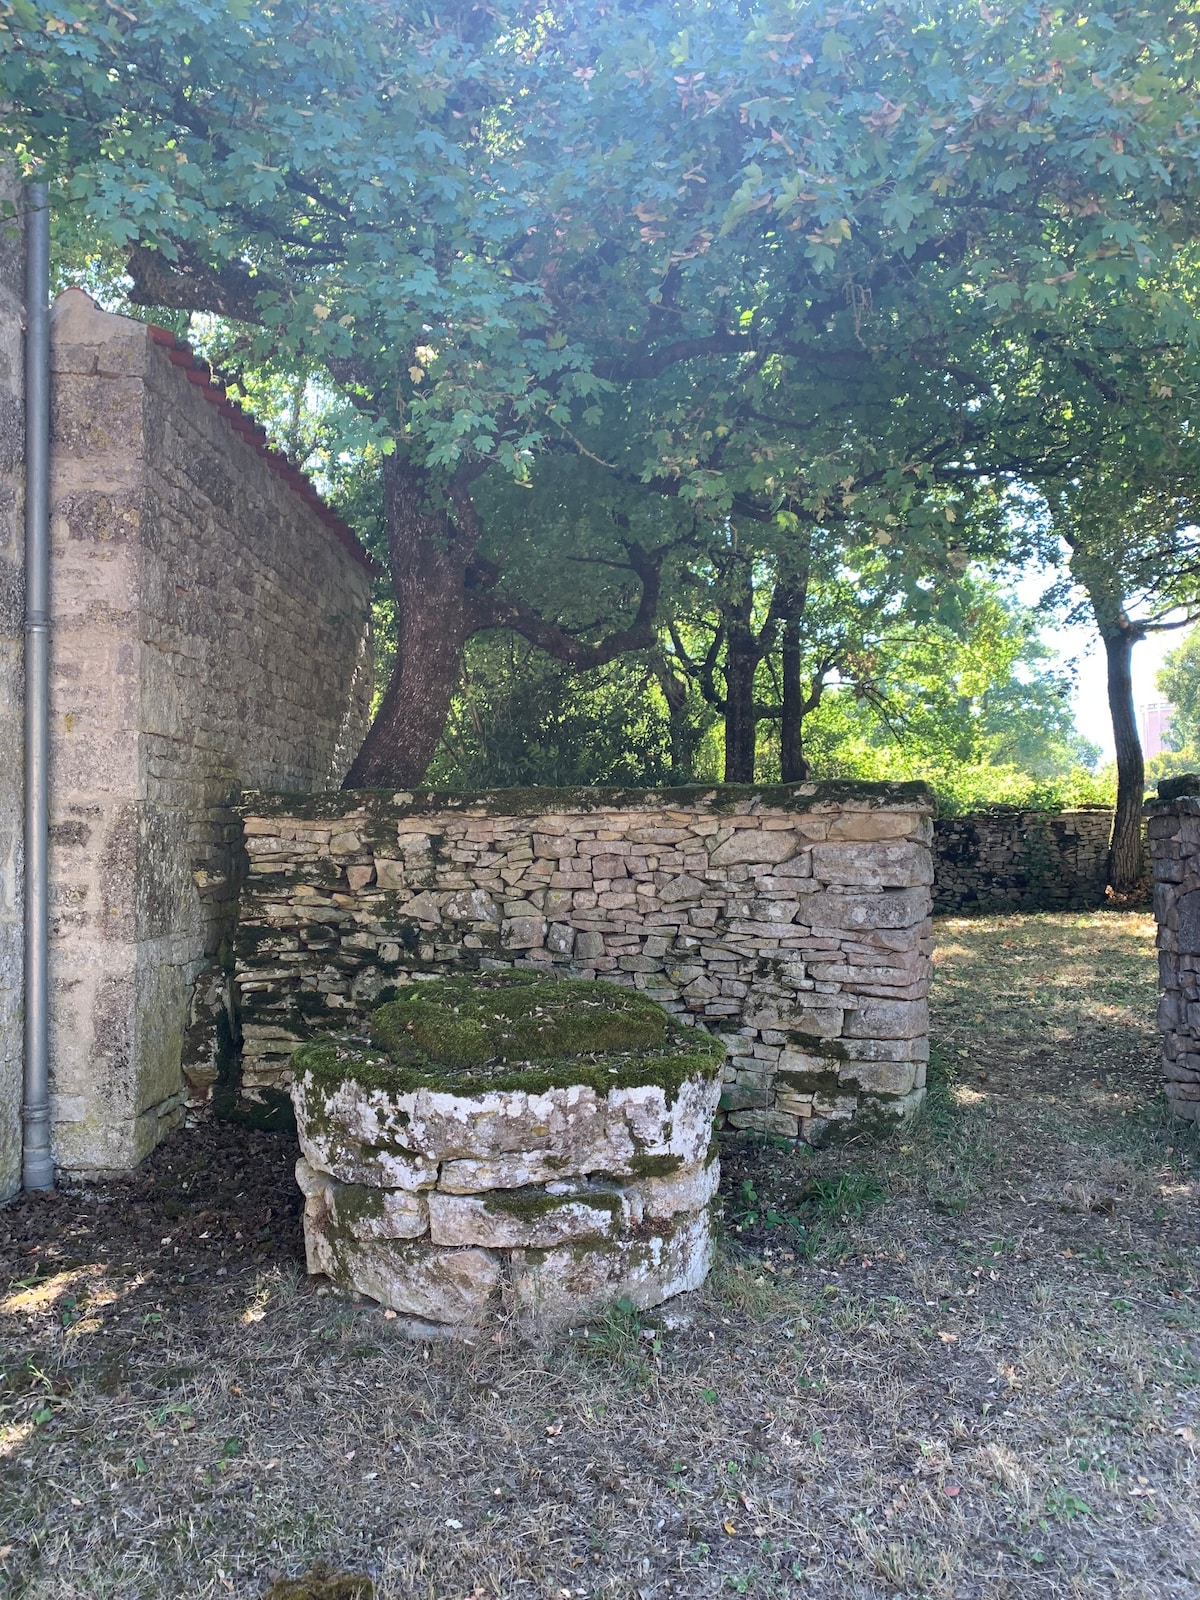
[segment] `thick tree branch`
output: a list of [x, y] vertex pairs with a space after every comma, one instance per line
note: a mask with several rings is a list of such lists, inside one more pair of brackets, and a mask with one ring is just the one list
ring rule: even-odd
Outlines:
[[252, 274], [238, 263], [231, 262], [218, 269], [199, 262], [192, 253], [181, 249], [178, 262], [170, 264], [160, 251], [134, 244], [127, 253], [126, 266], [134, 286], [130, 298], [133, 304], [194, 312], [208, 312], [259, 326], [262, 320], [257, 308], [257, 296], [265, 289], [274, 287], [267, 279]]
[[655, 642], [654, 628], [660, 596], [662, 552], [650, 554], [635, 542], [627, 545], [630, 568], [641, 582], [641, 593], [636, 614], [631, 624], [590, 645], [522, 600], [499, 593], [472, 591], [470, 598], [475, 631], [493, 628], [509, 628], [557, 659], [581, 671], [601, 666], [628, 652], [650, 648]]

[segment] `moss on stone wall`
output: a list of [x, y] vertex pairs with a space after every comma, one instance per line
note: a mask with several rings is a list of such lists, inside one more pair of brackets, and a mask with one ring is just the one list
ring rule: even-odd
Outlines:
[[387, 1190], [362, 1184], [338, 1184], [333, 1194], [338, 1227], [353, 1234], [356, 1223], [378, 1221], [384, 1214], [388, 1194]]
[[693, 785], [652, 789], [581, 786], [568, 788], [530, 787], [468, 792], [432, 791], [340, 791], [306, 797], [259, 793], [247, 794], [238, 810], [243, 817], [263, 818], [284, 817], [316, 822], [337, 821], [353, 832], [379, 826], [381, 819], [448, 811], [477, 812], [495, 816], [528, 816], [616, 809], [658, 809], [707, 807], [721, 814], [747, 801], [792, 812], [855, 802], [933, 812], [935, 801], [931, 787], [919, 781], [888, 783], [841, 779], [802, 784], [747, 785], [737, 784]]

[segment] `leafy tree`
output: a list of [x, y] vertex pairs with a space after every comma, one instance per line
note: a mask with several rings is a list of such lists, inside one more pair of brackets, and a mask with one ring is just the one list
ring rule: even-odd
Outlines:
[[[1014, 604], [997, 586], [974, 574], [960, 579], [956, 625], [925, 620], [919, 625], [897, 604], [831, 671], [818, 703], [805, 719], [807, 755], [819, 775], [928, 777], [949, 800], [1052, 803], [1054, 783], [1077, 782], [1100, 753], [1075, 731], [1070, 701], [1072, 681], [1040, 638], [1037, 614]], [[465, 655], [464, 671], [429, 778], [450, 787], [478, 788], [501, 784], [609, 782], [627, 785], [712, 780], [719, 774], [722, 742], [716, 712], [695, 683], [684, 683], [685, 704], [674, 708], [662, 683], [664, 662], [653, 650], [584, 674], [571, 673], [514, 635], [490, 634], [471, 641]], [[779, 708], [780, 641], [759, 665], [756, 698], [761, 711], [755, 750], [758, 775], [774, 781], [782, 772]], [[699, 650], [716, 625], [711, 615], [708, 634], [693, 620], [672, 624], [681, 646], [663, 640], [666, 670], [678, 672], [680, 654]], [[846, 617], [814, 611], [804, 631], [819, 651], [822, 631], [845, 625]], [[755, 594], [760, 627], [773, 588], [767, 573]], [[1108, 798], [1085, 784], [1082, 799]]]
[[464, 789], [541, 784], [560, 786], [595, 784], [654, 786], [714, 777], [714, 770], [697, 770], [696, 756], [711, 719], [700, 702], [689, 705], [688, 727], [693, 737], [682, 746], [650, 654], [632, 655], [582, 674], [557, 663], [516, 635], [490, 632], [471, 641], [465, 653], [462, 676], [427, 778], [435, 784]]
[[[752, 15], [679, 0], [626, 10], [597, 0], [571, 0], [553, 12], [515, 0], [429, 12], [411, 4], [159, 0], [134, 11], [95, 0], [13, 0], [0, 23], [0, 124], [28, 167], [40, 166], [124, 257], [140, 303], [231, 318], [249, 360], [337, 383], [382, 459], [383, 517], [396, 611], [396, 667], [351, 782], [418, 779], [438, 742], [466, 641], [485, 629], [510, 629], [581, 669], [652, 645], [667, 552], [616, 523], [600, 533], [624, 557], [630, 606], [601, 631], [535, 610], [507, 581], [503, 534], [485, 516], [496, 477], [536, 485], [547, 460], [588, 461], [718, 527], [729, 516], [825, 524], [851, 498], [860, 524], [895, 522], [894, 559], [913, 584], [955, 544], [931, 483], [980, 469], [965, 453], [979, 365], [958, 359], [995, 337], [1045, 335], [1085, 350], [1089, 315], [1115, 300], [1147, 336], [1167, 315], [1149, 278], [1195, 228], [1195, 6], [1142, 3], [1114, 16], [1063, 6], [882, 3], [847, 11], [778, 0]], [[849, 399], [862, 415], [891, 407], [893, 446], [866, 474], [834, 476], [841, 452], [809, 437]], [[961, 420], [929, 438], [930, 413], [940, 406]]]
[[1177, 752], [1200, 752], [1200, 631], [1193, 629], [1166, 655], [1157, 676], [1157, 686], [1174, 708], [1167, 740], [1171, 749]]
[[936, 596], [930, 588], [913, 597], [887, 551], [861, 530], [853, 544], [847, 532], [810, 527], [804, 536], [794, 529], [770, 551], [742, 539], [742, 527], [733, 524], [710, 538], [684, 567], [661, 609], [672, 612], [667, 625], [670, 664], [697, 687], [705, 703], [721, 714], [724, 727], [724, 778], [734, 783], [754, 780], [762, 724], [775, 724], [779, 774], [785, 782], [809, 777], [804, 733], [831, 682], [852, 683], [863, 697], [875, 692], [879, 645], [895, 627], [898, 614], [930, 616], [937, 600], [948, 613], [955, 609], [955, 574]]
[[[1113, 724], [1118, 782], [1108, 881], [1119, 892], [1133, 892], [1146, 876], [1141, 824], [1146, 768], [1137, 727], [1132, 684], [1132, 652], [1138, 642], [1153, 633], [1175, 630], [1200, 616], [1200, 528], [1196, 524], [1198, 509], [1192, 489], [1195, 468], [1186, 469], [1186, 482], [1149, 487], [1145, 459], [1132, 454], [1105, 474], [1056, 486], [1048, 495], [1051, 525], [1069, 550], [1068, 570], [1101, 637], [1105, 652], [1108, 700]], [[1188, 448], [1172, 462], [1176, 474], [1195, 448]], [[1154, 469], [1166, 478], [1168, 466], [1161, 461]]]
[[1057, 779], [1096, 762], [1100, 751], [1077, 733], [1071, 703], [1072, 679], [1040, 638], [1039, 617], [1029, 609], [1015, 604], [992, 584], [974, 576], [964, 583], [962, 618], [955, 629], [936, 623], [913, 629], [899, 616], [879, 641], [877, 663], [866, 663], [871, 691], [835, 695], [826, 715], [817, 716], [812, 743], [822, 762], [862, 764], [867, 750], [896, 752], [934, 778], [962, 769], [992, 769], [1023, 773], [1034, 779]]

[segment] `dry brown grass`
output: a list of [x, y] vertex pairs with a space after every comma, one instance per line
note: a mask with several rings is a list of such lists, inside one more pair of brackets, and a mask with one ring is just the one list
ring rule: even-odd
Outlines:
[[621, 1316], [540, 1349], [501, 1337], [474, 1349], [408, 1343], [394, 1320], [306, 1281], [298, 1264], [286, 1145], [263, 1136], [202, 1133], [174, 1141], [135, 1184], [77, 1193], [0, 1214], [0, 1590], [31, 1600], [261, 1596], [273, 1579], [316, 1562], [373, 1575], [382, 1600], [676, 1596], [1189, 1597], [1200, 1594], [1200, 1340], [1197, 1333], [1197, 1141], [1163, 1116], [1156, 1095], [1152, 929], [1140, 914], [947, 921], [939, 929], [936, 1085], [924, 1123], [891, 1142], [808, 1155], [750, 1141], [727, 1151], [727, 1247], [708, 1289], [651, 1317]]

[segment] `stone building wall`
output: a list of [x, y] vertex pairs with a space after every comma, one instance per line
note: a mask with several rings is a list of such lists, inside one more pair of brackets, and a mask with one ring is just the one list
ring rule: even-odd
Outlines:
[[506, 964], [633, 985], [661, 1004], [724, 1035], [730, 1054], [723, 1104], [732, 1126], [815, 1140], [837, 1123], [894, 1116], [915, 1108], [923, 1095], [928, 1047], [927, 993], [930, 967], [931, 797], [923, 785], [835, 784], [661, 791], [500, 791], [487, 796], [335, 794], [297, 804], [286, 797], [250, 796], [241, 808], [249, 866], [238, 919], [236, 985], [243, 1041], [243, 1088], [253, 1097], [288, 1085], [290, 1051], [313, 1032], [355, 1027], [391, 988], [424, 974]]
[[1163, 1039], [1165, 1090], [1170, 1109], [1179, 1116], [1200, 1122], [1200, 778], [1192, 778], [1190, 794], [1186, 778], [1165, 781], [1159, 788], [1168, 796], [1147, 806], [1147, 830], [1154, 882], [1153, 904], [1156, 921], [1161, 996], [1156, 1020]]
[[127, 1170], [180, 1118], [189, 1073], [201, 1093], [213, 1077], [212, 1014], [222, 1012], [221, 959], [233, 931], [240, 864], [240, 829], [231, 807], [247, 787], [302, 791], [338, 782], [365, 728], [370, 697], [369, 560], [288, 464], [266, 452], [261, 435], [169, 333], [101, 311], [80, 291], [67, 291], [52, 311], [52, 1107], [56, 1160], [68, 1172]]
[[1056, 813], [1022, 810], [1000, 810], [936, 819], [933, 841], [934, 873], [933, 902], [935, 914], [1088, 909], [1104, 904], [1108, 853], [1113, 814], [1110, 808], [1096, 807]]
[[24, 446], [23, 383], [23, 230], [20, 222], [3, 220], [3, 201], [18, 202], [22, 194], [9, 169], [0, 162], [0, 1202], [14, 1194], [21, 1182], [21, 1113], [23, 1070], [23, 1014], [21, 1002], [23, 970], [23, 932], [21, 888], [23, 813], [23, 667], [24, 589], [23, 465]]

